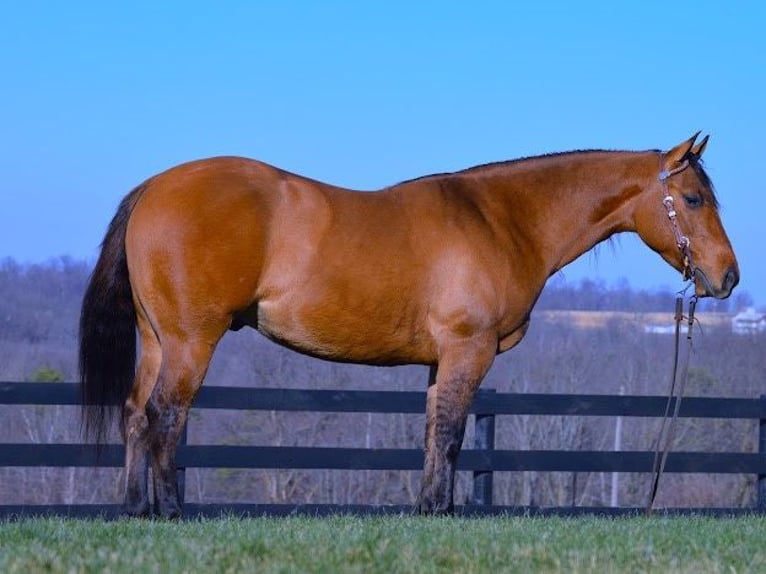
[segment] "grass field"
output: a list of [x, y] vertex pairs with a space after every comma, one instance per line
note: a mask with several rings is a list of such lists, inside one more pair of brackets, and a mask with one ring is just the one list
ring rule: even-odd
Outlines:
[[0, 523], [0, 572], [160, 572], [493, 572], [766, 572], [766, 517], [712, 518], [696, 517], [660, 518], [472, 518], [434, 519], [411, 517], [336, 517], [327, 519], [294, 517], [245, 519], [229, 518], [174, 523], [134, 520], [109, 522], [63, 519], [30, 519]]

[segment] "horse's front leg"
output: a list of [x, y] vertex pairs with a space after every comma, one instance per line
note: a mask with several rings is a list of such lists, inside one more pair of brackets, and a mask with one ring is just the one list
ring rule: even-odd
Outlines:
[[477, 338], [468, 340], [458, 340], [444, 350], [436, 369], [432, 368], [427, 397], [424, 471], [417, 507], [419, 514], [448, 514], [454, 511], [453, 495], [456, 466], [463, 440], [468, 412], [475, 394], [495, 355], [497, 342], [490, 337]]

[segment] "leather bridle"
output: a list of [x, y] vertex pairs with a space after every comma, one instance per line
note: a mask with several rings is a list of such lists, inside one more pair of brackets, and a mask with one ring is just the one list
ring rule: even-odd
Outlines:
[[683, 256], [683, 263], [684, 267], [682, 272], [684, 280], [694, 281], [695, 277], [696, 268], [693, 263], [689, 237], [683, 234], [680, 229], [677, 218], [677, 214], [674, 207], [674, 198], [670, 195], [668, 183], [668, 179], [674, 175], [683, 171], [689, 167], [689, 160], [684, 160], [679, 166], [669, 170], [664, 170], [664, 156], [660, 152], [660, 170], [658, 178], [662, 186], [663, 194], [662, 202], [666, 209], [668, 218], [670, 221], [676, 243]]

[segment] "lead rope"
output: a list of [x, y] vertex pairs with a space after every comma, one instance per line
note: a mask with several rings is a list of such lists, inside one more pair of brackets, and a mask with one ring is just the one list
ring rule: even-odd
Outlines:
[[[688, 373], [689, 362], [692, 351], [692, 337], [697, 299], [696, 295], [690, 297], [687, 332], [687, 348], [679, 378], [678, 373], [680, 346], [680, 338], [681, 324], [684, 318], [683, 311], [683, 291], [676, 296], [675, 311], [675, 336], [673, 370], [668, 396], [662, 421], [655, 447], [654, 458], [652, 469], [653, 479], [649, 499], [646, 508], [646, 514], [651, 515], [653, 511], [661, 475], [663, 474], [668, 454], [673, 442], [675, 427], [681, 404]], [[675, 395], [675, 403], [672, 418], [669, 419], [670, 407]], [[676, 395], [675, 388], [678, 381], [678, 391]], [[667, 422], [667, 433], [665, 428]]]

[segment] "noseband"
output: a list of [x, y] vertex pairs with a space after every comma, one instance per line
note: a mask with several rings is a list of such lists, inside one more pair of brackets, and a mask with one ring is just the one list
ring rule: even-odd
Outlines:
[[662, 202], [666, 209], [668, 218], [670, 221], [677, 245], [683, 256], [683, 261], [684, 267], [682, 272], [684, 280], [694, 280], [696, 268], [693, 263], [691, 254], [690, 239], [681, 232], [677, 219], [677, 215], [674, 206], [674, 198], [670, 195], [668, 183], [668, 179], [674, 175], [679, 173], [686, 169], [689, 165], [689, 161], [685, 160], [677, 167], [669, 171], [664, 169], [664, 156], [660, 152], [660, 170], [658, 178], [661, 183], [664, 195]]

